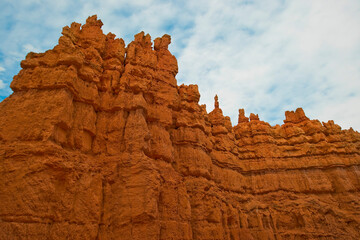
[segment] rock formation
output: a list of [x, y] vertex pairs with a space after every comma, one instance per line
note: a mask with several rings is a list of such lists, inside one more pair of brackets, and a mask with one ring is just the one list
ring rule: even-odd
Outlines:
[[178, 86], [175, 77], [178, 71], [177, 61], [167, 48], [171, 41], [168, 35], [155, 39], [153, 48], [150, 36], [140, 32], [126, 48], [123, 40], [110, 33], [104, 36], [101, 29], [102, 22], [93, 16], [82, 26], [76, 22], [64, 28], [58, 45], [44, 53], [29, 53], [21, 64], [22, 69], [10, 85], [14, 93], [0, 104], [0, 239], [203, 239], [277, 239], [360, 239], [360, 134], [352, 130], [343, 130], [332, 121], [325, 123], [308, 119], [300, 108], [293, 112], [287, 112], [283, 125], [271, 126], [254, 114], [247, 118], [243, 109], [239, 110], [239, 123], [233, 127], [229, 117], [224, 117], [216, 96], [214, 111], [207, 113], [205, 107], [198, 104], [200, 96], [197, 85]]

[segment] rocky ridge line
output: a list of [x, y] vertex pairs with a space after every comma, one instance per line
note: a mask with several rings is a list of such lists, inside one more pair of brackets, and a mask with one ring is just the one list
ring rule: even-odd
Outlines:
[[29, 53], [21, 64], [22, 69], [10, 85], [14, 93], [0, 104], [0, 188], [0, 239], [28, 238], [73, 239], [360, 239], [360, 217], [360, 134], [353, 130], [343, 130], [332, 121], [325, 123], [308, 119], [301, 107], [294, 112], [286, 112], [283, 126], [271, 126], [252, 113], [247, 118], [243, 109], [239, 110], [239, 123], [233, 127], [229, 117], [224, 117], [216, 95], [213, 112], [207, 113], [204, 105], [198, 105], [200, 96], [197, 85], [178, 85], [175, 77], [178, 71], [176, 58], [167, 50], [172, 38], [168, 35], [155, 39], [153, 48], [150, 36], [140, 32], [126, 48], [124, 41], [111, 33], [104, 35], [101, 29], [102, 22], [92, 15], [82, 27], [78, 22], [64, 28], [58, 45], [44, 53]]

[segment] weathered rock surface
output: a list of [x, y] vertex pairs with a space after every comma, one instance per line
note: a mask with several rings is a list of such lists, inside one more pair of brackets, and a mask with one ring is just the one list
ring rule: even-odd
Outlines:
[[254, 114], [247, 118], [243, 109], [239, 109], [239, 123], [233, 127], [228, 117], [224, 117], [216, 96], [215, 109], [208, 114], [198, 103], [200, 96], [196, 85], [178, 86], [175, 77], [178, 71], [177, 61], [167, 48], [170, 43], [170, 35], [155, 39], [153, 48], [150, 36], [140, 32], [126, 48], [123, 39], [116, 39], [113, 34], [103, 35], [100, 21], [94, 16], [88, 18], [85, 25], [74, 23], [69, 27], [65, 27], [56, 47], [44, 53], [29, 53], [21, 63], [22, 69], [10, 85], [15, 92], [0, 104], [0, 239], [247, 239], [360, 239], [360, 134], [352, 130], [343, 130], [332, 121], [325, 123], [308, 119], [302, 109], [287, 113], [283, 125], [271, 126]]

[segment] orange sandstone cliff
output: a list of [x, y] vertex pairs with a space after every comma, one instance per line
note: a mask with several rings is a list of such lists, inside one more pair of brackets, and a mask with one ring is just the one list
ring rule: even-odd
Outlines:
[[360, 239], [360, 134], [352, 130], [343, 130], [332, 121], [325, 123], [308, 119], [301, 108], [286, 114], [283, 126], [271, 126], [254, 114], [246, 117], [243, 109], [239, 110], [239, 123], [233, 127], [228, 117], [224, 117], [216, 96], [214, 111], [207, 113], [205, 107], [198, 104], [200, 96], [196, 85], [178, 86], [175, 77], [178, 71], [177, 60], [168, 50], [170, 35], [155, 39], [153, 46], [149, 35], [138, 34], [126, 48], [123, 40], [110, 33], [105, 36], [101, 30], [102, 22], [93, 16], [82, 26], [76, 22], [64, 28], [58, 45], [44, 53], [29, 53], [21, 64], [22, 69], [10, 85], [14, 93], [0, 104], [0, 239], [230, 239], [277, 239]]

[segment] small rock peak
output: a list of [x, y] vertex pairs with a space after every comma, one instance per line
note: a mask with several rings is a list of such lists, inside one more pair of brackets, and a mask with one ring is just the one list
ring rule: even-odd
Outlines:
[[[85, 25], [81, 25], [80, 23], [73, 22], [70, 27], [64, 27], [62, 33], [64, 37], [60, 37], [59, 41], [59, 45], [61, 45], [60, 50], [58, 46], [58, 50], [67, 51], [70, 47], [73, 51], [74, 47], [73, 44], [80, 46], [85, 49], [90, 47], [90, 46], [102, 53], [104, 50], [105, 45], [104, 44], [106, 37], [103, 32], [101, 28], [103, 24], [101, 20], [98, 20], [96, 15], [87, 18]], [[68, 53], [72, 53], [69, 50]]]
[[198, 102], [200, 98], [200, 94], [198, 88], [199, 87], [195, 84], [186, 85], [182, 84], [182, 85], [178, 87], [178, 92], [182, 100], [184, 100], [190, 102]]
[[116, 36], [116, 35], [110, 32], [106, 35], [106, 39], [109, 40], [114, 40]]
[[249, 118], [245, 116], [245, 110], [243, 109], [239, 109], [238, 123], [249, 122]]
[[298, 116], [307, 118], [305, 114], [303, 109], [301, 108], [297, 108], [295, 112], [296, 115]]
[[152, 45], [151, 38], [152, 37], [148, 34], [145, 35], [144, 31], [141, 31], [141, 32], [135, 35], [134, 36], [134, 40], [133, 42], [140, 45], [144, 47], [151, 47]]
[[250, 116], [250, 121], [259, 121], [259, 118], [258, 114], [251, 113]]
[[340, 133], [341, 131], [341, 127], [339, 125], [335, 124], [333, 120], [329, 120], [326, 124], [326, 122], [322, 122], [322, 125], [326, 128], [328, 132], [335, 133]]
[[143, 39], [145, 35], [144, 31], [142, 31], [134, 35], [134, 42], [142, 42]]
[[208, 114], [210, 122], [214, 125], [224, 125], [224, 118], [223, 113], [220, 107], [219, 106], [218, 97], [219, 96], [215, 95], [214, 100], [215, 100], [214, 105], [215, 109]]
[[168, 46], [171, 42], [171, 36], [167, 34], [164, 34], [160, 39], [160, 37], [155, 39], [154, 42], [154, 48], [157, 52], [158, 51], [162, 49], [166, 49], [167, 51], [168, 47]]
[[293, 124], [299, 123], [310, 119], [308, 117], [307, 118], [302, 108], [297, 108], [295, 112], [293, 111], [286, 111], [285, 114], [286, 120], [285, 118], [284, 123], [295, 123]]
[[82, 27], [87, 26], [96, 26], [101, 28], [103, 25], [102, 21], [99, 19], [98, 21], [97, 16], [98, 15], [92, 15], [94, 16], [89, 16], [86, 21], [86, 24]]
[[219, 96], [215, 95], [214, 100], [214, 105], [215, 109], [219, 109], [219, 106], [218, 97]]
[[[81, 28], [81, 24], [76, 22], [73, 22], [72, 24], [71, 22], [70, 29], [74, 32], [80, 32]], [[66, 28], [70, 28], [68, 26], [66, 26], [62, 29]]]
[[[63, 27], [62, 34], [64, 36], [69, 38], [72, 42], [76, 42], [78, 39], [80, 34], [81, 28], [81, 24], [79, 23], [74, 22], [69, 26], [71, 27], [67, 26]], [[63, 38], [62, 40], [64, 40]]]
[[201, 112], [204, 114], [207, 114], [206, 108], [206, 104], [201, 104], [203, 105], [200, 105]]

